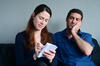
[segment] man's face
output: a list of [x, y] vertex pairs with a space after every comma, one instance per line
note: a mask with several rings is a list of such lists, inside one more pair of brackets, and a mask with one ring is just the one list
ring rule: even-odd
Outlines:
[[68, 17], [66, 21], [67, 23], [67, 27], [68, 29], [72, 29], [77, 23], [82, 22], [81, 18], [83, 17], [79, 14], [77, 13], [71, 13], [69, 17]]

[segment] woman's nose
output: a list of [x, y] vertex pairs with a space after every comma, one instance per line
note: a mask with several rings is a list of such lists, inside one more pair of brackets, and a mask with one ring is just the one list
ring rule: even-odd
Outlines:
[[43, 22], [42, 20], [41, 24], [43, 25], [44, 20]]

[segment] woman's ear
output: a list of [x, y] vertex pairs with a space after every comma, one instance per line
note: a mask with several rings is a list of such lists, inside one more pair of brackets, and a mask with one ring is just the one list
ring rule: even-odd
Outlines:
[[34, 11], [32, 14], [32, 17], [36, 16], [35, 15]]

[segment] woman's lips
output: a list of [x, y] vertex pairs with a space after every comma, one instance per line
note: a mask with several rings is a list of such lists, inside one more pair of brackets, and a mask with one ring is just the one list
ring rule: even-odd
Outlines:
[[41, 28], [44, 27], [40, 24], [37, 25]]

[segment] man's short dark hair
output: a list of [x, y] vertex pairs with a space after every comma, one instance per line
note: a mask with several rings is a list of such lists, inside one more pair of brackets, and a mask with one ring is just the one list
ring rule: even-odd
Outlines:
[[72, 13], [77, 13], [81, 15], [81, 21], [83, 18], [83, 12], [79, 9], [74, 9], [76, 8], [72, 9], [69, 11], [66, 19], [68, 19], [68, 18], [71, 14]]

